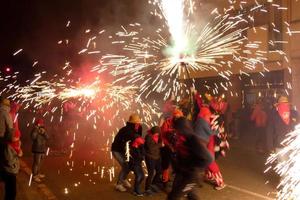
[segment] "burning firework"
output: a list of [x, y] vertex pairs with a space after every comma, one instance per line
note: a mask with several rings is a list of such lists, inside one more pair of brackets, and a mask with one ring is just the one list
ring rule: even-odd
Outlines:
[[[300, 162], [299, 164], [300, 156], [300, 124], [296, 126], [295, 130], [287, 135], [285, 140], [281, 144], [285, 147], [275, 154], [271, 154], [271, 155], [267, 160], [266, 165], [270, 165], [276, 163], [275, 167], [273, 167], [276, 172], [281, 177], [281, 181], [277, 187], [279, 190], [276, 197], [280, 200], [295, 199], [300, 199], [300, 180], [299, 176], [300, 172]], [[265, 172], [269, 171], [273, 166], [270, 166]], [[281, 160], [277, 158], [286, 158]]]

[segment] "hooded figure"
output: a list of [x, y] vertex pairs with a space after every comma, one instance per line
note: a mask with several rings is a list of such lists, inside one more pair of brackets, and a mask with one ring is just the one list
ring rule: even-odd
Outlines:
[[128, 161], [126, 157], [126, 146], [133, 141], [136, 135], [142, 136], [142, 129], [140, 117], [136, 114], [132, 114], [129, 118], [128, 122], [127, 122], [125, 127], [123, 127], [120, 129], [115, 137], [111, 147], [112, 154], [113, 156], [121, 166], [121, 170], [118, 177], [118, 181], [116, 185], [117, 190], [122, 192], [126, 191], [126, 186], [127, 188], [131, 187], [130, 183], [126, 180], [129, 170]]
[[194, 133], [190, 123], [186, 118], [180, 117], [174, 121], [174, 127], [176, 132], [175, 141], [172, 145], [175, 153], [175, 164], [174, 168], [175, 172], [175, 176], [171, 192], [168, 195], [168, 200], [175, 200], [180, 199], [187, 194], [188, 199], [199, 199], [197, 195], [194, 190], [195, 186], [197, 186], [200, 180], [199, 176], [199, 172], [205, 169], [213, 160], [213, 158], [208, 151], [203, 141], [198, 137]]

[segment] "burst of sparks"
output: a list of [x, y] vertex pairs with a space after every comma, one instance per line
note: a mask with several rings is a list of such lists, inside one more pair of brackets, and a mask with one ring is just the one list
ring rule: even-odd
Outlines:
[[[275, 167], [273, 167], [277, 174], [279, 174], [281, 178], [281, 181], [277, 187], [278, 190], [277, 197], [279, 200], [294, 199], [300, 199], [300, 161], [299, 163], [300, 157], [300, 124], [296, 126], [295, 130], [288, 134], [287, 135], [285, 140], [281, 143], [284, 147], [278, 152], [270, 155], [265, 164], [269, 166], [266, 171], [266, 172], [273, 168], [272, 167], [272, 164], [276, 163]], [[283, 157], [287, 159], [283, 161], [279, 161], [277, 157]]]

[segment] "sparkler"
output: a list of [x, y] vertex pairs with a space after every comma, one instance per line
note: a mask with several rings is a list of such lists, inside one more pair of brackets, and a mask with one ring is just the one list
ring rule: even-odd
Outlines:
[[[299, 177], [300, 167], [299, 158], [300, 160], [300, 124], [295, 127], [295, 130], [288, 134], [287, 135], [285, 140], [281, 143], [284, 147], [278, 152], [270, 155], [270, 156], [267, 160], [266, 165], [269, 166], [265, 172], [269, 171], [272, 167], [271, 165], [275, 163], [277, 164], [273, 168], [277, 174], [281, 176], [281, 181], [277, 187], [279, 191], [277, 194], [277, 199], [281, 200], [292, 199], [300, 199], [300, 181]], [[287, 159], [281, 160], [277, 159], [282, 157]]]

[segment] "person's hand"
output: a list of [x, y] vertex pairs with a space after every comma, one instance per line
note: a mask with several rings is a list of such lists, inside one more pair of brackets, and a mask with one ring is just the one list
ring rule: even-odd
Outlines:
[[42, 126], [39, 130], [39, 131], [41, 134], [45, 134], [45, 130]]

